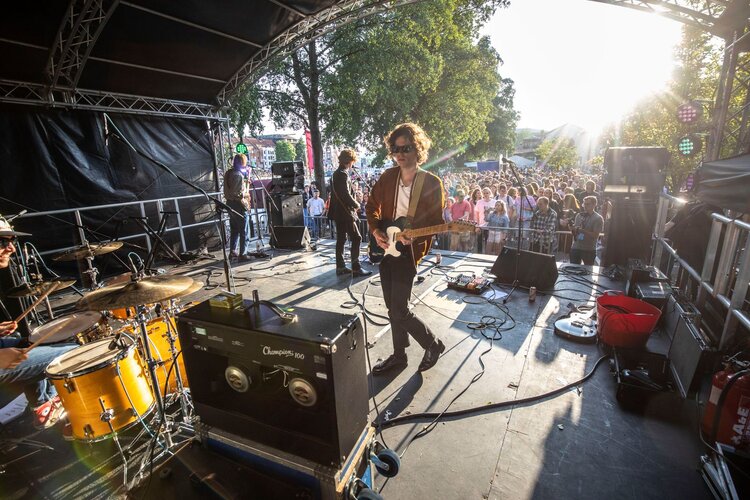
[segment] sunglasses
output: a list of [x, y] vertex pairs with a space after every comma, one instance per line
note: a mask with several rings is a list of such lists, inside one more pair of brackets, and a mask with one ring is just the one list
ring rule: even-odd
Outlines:
[[391, 154], [406, 153], [404, 154], [409, 153], [415, 150], [415, 146], [413, 145], [395, 146], [395, 145], [390, 148], [390, 150]]
[[17, 238], [0, 238], [0, 249], [4, 250], [4, 249], [8, 248], [11, 244], [15, 244], [17, 240], [15, 239]]

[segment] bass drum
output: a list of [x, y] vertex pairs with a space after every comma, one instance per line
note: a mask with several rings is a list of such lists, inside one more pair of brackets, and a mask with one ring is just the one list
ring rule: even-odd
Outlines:
[[108, 438], [118, 431], [126, 429], [136, 423], [153, 408], [155, 399], [150, 387], [147, 374], [138, 351], [132, 341], [127, 347], [110, 350], [110, 339], [103, 339], [74, 349], [53, 360], [46, 369], [46, 374], [55, 387], [69, 418], [74, 438], [82, 441], [93, 442]]
[[[147, 322], [147, 329], [151, 353], [154, 359], [163, 363], [156, 368], [157, 377], [162, 395], [168, 378], [167, 394], [177, 392], [177, 386], [175, 369], [173, 367], [173, 362], [170, 358], [170, 345], [167, 335], [170, 328], [175, 340], [175, 347], [180, 353], [181, 347], [174, 318], [158, 317]], [[184, 387], [189, 387], [183, 354], [179, 354], [178, 359], [178, 364]], [[126, 326], [123, 330], [135, 338], [141, 338], [132, 326]], [[145, 353], [139, 341], [142, 358], [145, 359]]]

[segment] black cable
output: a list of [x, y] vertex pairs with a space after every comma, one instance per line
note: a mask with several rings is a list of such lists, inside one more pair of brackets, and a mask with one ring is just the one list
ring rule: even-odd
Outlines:
[[525, 404], [542, 400], [559, 394], [579, 385], [589, 379], [604, 360], [611, 356], [605, 355], [598, 359], [590, 372], [580, 379], [564, 386], [542, 394], [520, 399], [505, 401], [482, 406], [468, 408], [451, 412], [428, 412], [418, 413], [397, 417], [380, 424], [383, 428], [387, 428], [391, 427], [415, 420], [420, 420], [438, 417], [458, 417], [484, 411]]

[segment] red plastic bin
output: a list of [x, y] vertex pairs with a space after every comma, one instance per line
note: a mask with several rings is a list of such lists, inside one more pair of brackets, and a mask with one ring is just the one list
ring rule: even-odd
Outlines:
[[641, 300], [629, 297], [620, 291], [606, 291], [596, 300], [597, 306], [597, 329], [600, 340], [608, 345], [616, 347], [643, 347], [654, 329], [661, 315], [661, 310]]

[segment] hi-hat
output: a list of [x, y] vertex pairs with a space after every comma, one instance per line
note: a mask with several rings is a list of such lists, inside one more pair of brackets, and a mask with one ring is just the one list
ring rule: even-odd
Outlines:
[[70, 287], [75, 283], [75, 280], [65, 280], [61, 279], [59, 280], [47, 281], [29, 284], [24, 284], [11, 288], [7, 294], [8, 297], [13, 298], [18, 298], [36, 295], [41, 295], [54, 285], [57, 285], [57, 291]]
[[81, 260], [89, 257], [93, 257], [115, 251], [123, 246], [123, 242], [119, 241], [114, 241], [107, 243], [82, 245], [65, 251], [53, 257], [52, 261], [66, 261]]
[[195, 281], [191, 277], [162, 275], [142, 278], [138, 281], [108, 286], [89, 293], [77, 302], [77, 309], [102, 311], [155, 303], [185, 295], [194, 285]]

